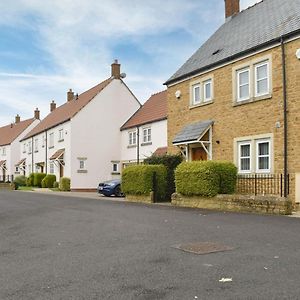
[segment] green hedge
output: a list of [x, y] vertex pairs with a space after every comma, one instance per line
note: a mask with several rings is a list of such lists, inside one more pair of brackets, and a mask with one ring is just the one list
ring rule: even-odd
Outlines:
[[212, 197], [218, 194], [231, 193], [235, 191], [237, 171], [236, 167], [232, 163], [228, 162], [214, 161], [195, 161], [193, 162], [186, 162], [179, 165], [175, 171], [176, 191], [181, 194], [188, 196], [199, 196]]
[[145, 164], [154, 165], [159, 165], [161, 164], [165, 166], [167, 170], [167, 179], [166, 196], [166, 200], [171, 200], [171, 196], [175, 191], [175, 170], [178, 165], [182, 162], [182, 156], [180, 155], [171, 155], [167, 154], [162, 156], [153, 155], [150, 157], [145, 159], [144, 162]]
[[42, 187], [45, 188], [53, 188], [53, 185], [56, 180], [56, 175], [52, 174], [47, 174], [42, 181]]
[[33, 173], [33, 186], [36, 187], [42, 187], [42, 181], [46, 175], [45, 173]]
[[61, 177], [63, 178], [60, 178], [59, 185], [59, 189], [62, 191], [70, 191], [70, 178], [65, 177]]
[[53, 188], [59, 188], [59, 182], [55, 181], [53, 184]]
[[166, 182], [167, 175], [167, 171], [165, 165], [138, 165], [136, 166], [130, 166], [124, 169], [122, 175], [122, 191], [126, 194], [131, 195], [129, 194], [138, 195], [149, 195], [153, 188], [153, 174], [156, 173], [156, 182], [157, 188], [156, 197], [155, 201], [164, 201], [166, 197], [166, 193], [167, 181]]
[[22, 175], [15, 177], [14, 182], [15, 186], [15, 189], [18, 189], [19, 186], [26, 186], [27, 184], [27, 180], [26, 176]]
[[26, 185], [30, 187], [33, 186], [34, 182], [34, 173], [31, 173], [28, 177], [26, 183]]

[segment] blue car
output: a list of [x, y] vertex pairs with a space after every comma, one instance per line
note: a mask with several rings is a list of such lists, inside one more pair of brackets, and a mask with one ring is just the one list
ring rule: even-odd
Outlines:
[[121, 180], [119, 179], [113, 179], [115, 180], [106, 181], [102, 183], [99, 183], [97, 190], [99, 194], [103, 194], [105, 196], [109, 196], [107, 197], [114, 195], [117, 197], [124, 197], [124, 193], [121, 190]]

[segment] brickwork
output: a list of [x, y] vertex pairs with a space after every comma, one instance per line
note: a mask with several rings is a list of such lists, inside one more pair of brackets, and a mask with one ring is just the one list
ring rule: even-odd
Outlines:
[[[273, 134], [273, 173], [283, 173], [283, 135], [284, 131], [283, 114], [283, 90], [282, 71], [281, 48], [277, 47], [222, 67], [213, 71], [177, 84], [168, 88], [168, 152], [177, 153], [179, 149], [171, 144], [174, 137], [184, 126], [198, 121], [210, 119], [214, 121], [212, 137], [212, 154], [214, 160], [225, 160], [234, 161], [234, 139], [242, 137], [264, 134]], [[300, 48], [300, 39], [286, 43], [287, 94], [288, 102], [288, 173], [300, 172], [300, 61], [295, 57], [296, 49]], [[266, 57], [271, 57], [271, 95], [266, 99], [234, 106], [233, 70], [239, 66], [250, 61]], [[196, 80], [209, 76], [213, 75], [214, 96], [213, 103], [201, 106], [190, 108], [190, 83]], [[181, 90], [181, 96], [178, 100], [175, 95], [176, 90]], [[294, 182], [291, 181], [291, 194], [294, 198]], [[280, 124], [279, 129], [276, 125]]]

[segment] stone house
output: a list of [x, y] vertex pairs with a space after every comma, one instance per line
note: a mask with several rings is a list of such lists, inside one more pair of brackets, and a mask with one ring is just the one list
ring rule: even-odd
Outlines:
[[11, 181], [14, 176], [21, 175], [25, 174], [25, 160], [21, 160], [20, 151], [20, 145], [19, 141], [29, 132], [40, 122], [40, 113], [37, 108], [34, 112], [34, 117], [22, 121], [18, 114], [15, 118], [15, 122], [5, 126], [0, 127], [0, 181], [5, 181], [9, 180]]
[[95, 190], [99, 182], [111, 179], [116, 176], [115, 167], [119, 164], [121, 156], [121, 135], [120, 128], [131, 115], [138, 110], [141, 105], [122, 79], [123, 75], [120, 71], [121, 67], [117, 60], [111, 65], [111, 76], [97, 85], [79, 95], [75, 95], [73, 91], [69, 90], [66, 103], [58, 107], [54, 101], [50, 104], [50, 113], [31, 131], [21, 140], [21, 157], [26, 160], [26, 175], [35, 172], [42, 172], [56, 175], [57, 181], [62, 177], [69, 177], [71, 181], [71, 189], [75, 191], [85, 191]]
[[158, 155], [166, 154], [167, 150], [167, 90], [154, 94], [145, 102], [141, 108], [137, 111], [122, 125], [121, 130], [122, 139], [121, 146], [121, 153], [122, 165], [123, 167], [129, 164], [140, 162], [154, 153]]
[[180, 151], [188, 161], [212, 159], [217, 160], [229, 160], [236, 164], [239, 174], [290, 174], [290, 187], [288, 188], [288, 177], [284, 175], [284, 195], [289, 194], [294, 202], [300, 202], [300, 160], [299, 156], [300, 148], [300, 0], [265, 0], [243, 11], [239, 10], [239, 0], [225, 0], [225, 22], [178, 70], [166, 83], [168, 94], [168, 151], [174, 153]]

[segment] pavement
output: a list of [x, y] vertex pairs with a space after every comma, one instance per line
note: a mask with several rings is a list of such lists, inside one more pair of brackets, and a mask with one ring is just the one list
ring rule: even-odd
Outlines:
[[[60, 194], [10, 191], [0, 191], [0, 299], [166, 299], [300, 299], [299, 273], [300, 269], [300, 241], [299, 237], [300, 219], [281, 216], [268, 216], [220, 212], [131, 203], [100, 198], [74, 197]], [[180, 246], [192, 244], [194, 249], [202, 245], [211, 250], [214, 243], [225, 251], [199, 255], [180, 250]]]

